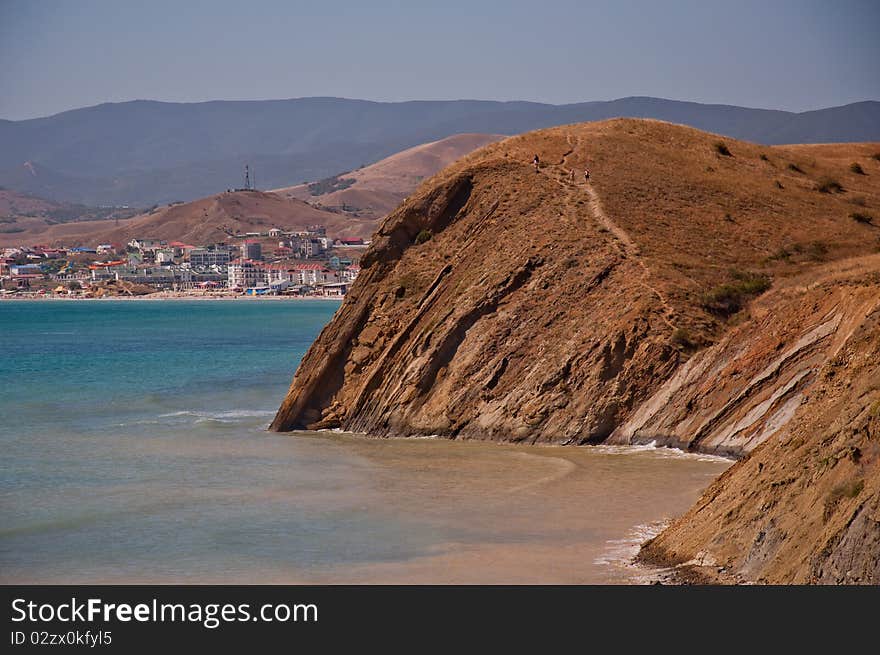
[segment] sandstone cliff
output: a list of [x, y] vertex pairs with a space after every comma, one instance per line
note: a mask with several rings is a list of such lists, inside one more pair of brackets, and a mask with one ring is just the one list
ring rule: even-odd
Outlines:
[[[880, 202], [880, 164], [873, 158], [877, 145], [760, 147], [657, 121], [618, 120], [545, 130], [495, 143], [466, 157], [429, 180], [385, 220], [363, 262], [363, 272], [344, 303], [302, 361], [272, 429], [336, 427], [378, 435], [439, 434], [447, 437], [559, 443], [656, 442], [741, 456], [766, 443], [749, 461], [791, 439], [797, 425], [819, 430], [820, 411], [810, 404], [827, 382], [823, 372], [852, 347], [865, 354], [877, 314], [880, 229], [873, 224]], [[868, 443], [877, 436], [866, 417], [857, 483], [841, 492], [827, 520], [833, 531], [836, 512], [862, 501], [858, 530], [837, 541], [862, 544], [876, 525], [876, 462]], [[689, 531], [686, 523], [732, 506], [728, 500], [703, 500], [704, 514], [683, 519], [650, 546], [654, 559], [679, 563], [713, 547], [716, 525], [708, 518], [700, 533]], [[866, 391], [854, 401], [841, 389], [827, 394], [867, 413], [876, 395], [876, 368], [846, 369]], [[750, 464], [735, 465], [713, 489], [733, 489]], [[542, 158], [538, 172], [529, 164], [535, 152]], [[832, 454], [825, 443], [815, 446], [823, 458]], [[784, 450], [789, 467], [798, 455]], [[850, 169], [858, 161], [865, 175]]]
[[[685, 566], [709, 581], [754, 581], [776, 583], [853, 583], [880, 584], [880, 292], [880, 256], [875, 256], [866, 275], [873, 285], [855, 275], [849, 278], [854, 304], [860, 299], [867, 301], [858, 309], [848, 311], [843, 300], [833, 312], [815, 317], [841, 323], [835, 333], [826, 337], [828, 353], [822, 362], [809, 370], [815, 381], [789, 401], [796, 403], [791, 420], [779, 429], [764, 425], [773, 436], [715, 481], [694, 507], [642, 550], [641, 559], [653, 563]], [[815, 357], [807, 355], [804, 366]], [[839, 297], [840, 289], [828, 295]]]

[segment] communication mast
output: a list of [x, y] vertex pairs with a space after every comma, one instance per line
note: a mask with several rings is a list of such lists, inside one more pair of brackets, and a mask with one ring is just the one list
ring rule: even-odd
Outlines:
[[246, 190], [252, 190], [250, 174], [248, 165], [245, 165], [245, 169], [244, 188]]

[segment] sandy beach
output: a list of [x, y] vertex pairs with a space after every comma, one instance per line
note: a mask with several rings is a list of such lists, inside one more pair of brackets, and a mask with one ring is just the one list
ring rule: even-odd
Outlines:
[[225, 294], [204, 294], [200, 293], [190, 294], [183, 292], [156, 292], [158, 293], [136, 296], [118, 295], [95, 297], [56, 295], [24, 295], [16, 294], [0, 295], [0, 301], [76, 301], [115, 300], [136, 301], [147, 300], [151, 301], [180, 300], [191, 301], [195, 300], [258, 301], [282, 301], [341, 302], [343, 297], [301, 296], [252, 296]]

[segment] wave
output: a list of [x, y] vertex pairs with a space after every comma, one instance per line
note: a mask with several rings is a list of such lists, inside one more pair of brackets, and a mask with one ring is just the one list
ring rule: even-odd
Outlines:
[[606, 541], [606, 547], [602, 554], [594, 559], [594, 564], [626, 571], [629, 577], [636, 583], [648, 584], [657, 578], [665, 569], [642, 566], [634, 561], [643, 543], [655, 537], [669, 525], [670, 520], [666, 519], [638, 525], [632, 528], [623, 538]]
[[262, 410], [237, 409], [224, 411], [209, 411], [185, 410], [163, 413], [155, 416], [116, 424], [116, 427], [140, 426], [144, 425], [197, 424], [210, 423], [228, 425], [247, 423], [247, 419], [270, 419], [275, 415], [275, 410]]
[[237, 409], [233, 410], [215, 412], [188, 410], [184, 410], [161, 414], [158, 416], [161, 418], [178, 417], [192, 417], [198, 419], [210, 419], [219, 420], [245, 418], [272, 417], [276, 412], [273, 410], [257, 410]]
[[662, 457], [677, 459], [688, 459], [697, 461], [723, 463], [730, 464], [735, 460], [724, 456], [698, 452], [689, 452], [674, 447], [660, 446], [654, 441], [645, 444], [629, 445], [616, 445], [604, 444], [587, 446], [596, 452], [611, 455], [631, 455], [635, 453], [650, 453]]

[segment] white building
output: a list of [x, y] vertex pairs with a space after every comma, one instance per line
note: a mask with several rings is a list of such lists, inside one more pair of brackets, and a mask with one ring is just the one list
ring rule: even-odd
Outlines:
[[265, 286], [267, 283], [267, 271], [263, 266], [256, 262], [248, 260], [237, 260], [230, 263], [227, 269], [227, 284], [229, 288], [250, 288], [258, 286]]
[[341, 273], [341, 277], [343, 281], [353, 282], [357, 277], [360, 271], [360, 265], [351, 265], [344, 269]]
[[155, 251], [155, 262], [158, 264], [172, 264], [174, 261], [174, 252], [169, 249], [164, 249]]
[[288, 265], [281, 264], [265, 265], [267, 283], [271, 286], [271, 285], [283, 282], [290, 282], [294, 280], [294, 272], [290, 269]]
[[165, 240], [151, 239], [133, 239], [127, 243], [131, 248], [142, 251], [147, 250], [153, 250], [164, 247], [168, 244]]
[[297, 284], [314, 286], [325, 281], [324, 267], [320, 264], [297, 264], [293, 266], [293, 271], [291, 275], [291, 281]]

